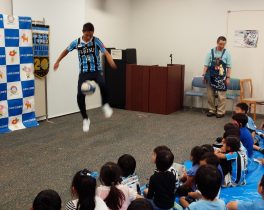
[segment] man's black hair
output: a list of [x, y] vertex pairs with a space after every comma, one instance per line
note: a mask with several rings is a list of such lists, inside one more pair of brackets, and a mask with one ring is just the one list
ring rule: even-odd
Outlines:
[[92, 23], [88, 22], [89, 23], [85, 23], [83, 26], [83, 30], [81, 31], [86, 32], [94, 32], [94, 27]]
[[223, 36], [219, 36], [217, 39], [217, 43], [220, 41], [225, 41], [226, 42], [227, 41], [226, 37]]
[[200, 191], [203, 197], [209, 200], [213, 201], [216, 197], [218, 194], [219, 190], [221, 186], [222, 181], [222, 177], [220, 172], [215, 166], [209, 165], [203, 165], [205, 166], [200, 166], [196, 173], [195, 180], [195, 182], [199, 191]]
[[119, 156], [118, 163], [118, 164], [121, 169], [123, 178], [124, 177], [128, 177], [129, 175], [133, 175], [135, 171], [136, 167], [136, 161], [134, 157], [128, 154], [125, 154], [120, 157]]

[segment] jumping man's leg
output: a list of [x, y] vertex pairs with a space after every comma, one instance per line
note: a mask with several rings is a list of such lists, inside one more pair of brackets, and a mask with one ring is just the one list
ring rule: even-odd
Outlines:
[[95, 80], [98, 84], [100, 88], [102, 100], [103, 110], [104, 114], [106, 118], [110, 118], [112, 116], [113, 112], [113, 111], [108, 102], [108, 92], [107, 87], [105, 83], [105, 81], [101, 73], [99, 72], [97, 72], [96, 78]]
[[88, 118], [87, 112], [86, 112], [85, 95], [82, 93], [81, 88], [82, 83], [87, 79], [87, 75], [84, 73], [80, 73], [78, 83], [78, 88], [77, 101], [83, 120], [83, 130], [84, 132], [88, 132], [89, 131], [90, 121]]

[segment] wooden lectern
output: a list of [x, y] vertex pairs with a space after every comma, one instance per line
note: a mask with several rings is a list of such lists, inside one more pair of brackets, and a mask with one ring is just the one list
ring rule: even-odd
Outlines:
[[167, 67], [153, 66], [127, 65], [126, 78], [126, 109], [129, 110], [147, 112], [162, 114], [169, 114], [177, 111], [183, 108], [184, 84], [184, 73], [185, 65], [176, 64], [174, 65], [168, 65]]

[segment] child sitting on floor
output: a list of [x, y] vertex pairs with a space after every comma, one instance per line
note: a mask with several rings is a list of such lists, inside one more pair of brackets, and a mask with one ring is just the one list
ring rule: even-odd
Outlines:
[[135, 173], [136, 165], [136, 161], [134, 157], [128, 154], [125, 154], [118, 158], [118, 163], [117, 163], [120, 168], [122, 173], [121, 180], [121, 184], [126, 185], [136, 191], [140, 194], [140, 187], [139, 178], [137, 174]]
[[71, 189], [74, 199], [66, 204], [65, 210], [80, 210], [84, 209], [99, 210], [108, 210], [108, 208], [105, 203], [100, 197], [96, 196], [96, 180], [97, 179], [92, 176], [91, 172], [86, 169], [77, 172], [74, 177], [72, 181]]
[[[180, 184], [180, 175], [184, 173], [185, 171], [185, 167], [182, 165], [175, 163], [173, 163], [171, 167], [167, 170], [174, 174], [176, 181], [175, 186], [176, 186], [175, 190], [177, 190]], [[158, 147], [154, 148], [151, 158], [151, 162], [155, 164], [156, 164], [156, 158], [158, 153], [162, 151], [167, 151], [171, 152], [171, 151], [167, 146], [163, 145], [159, 146], [156, 146]], [[180, 171], [179, 172], [179, 167], [177, 169], [177, 166], [181, 166], [183, 167], [180, 167]], [[175, 165], [176, 165], [176, 167], [172, 167]]]
[[144, 193], [148, 199], [151, 199], [152, 204], [154, 208], [154, 210], [163, 209], [163, 210], [168, 209], [172, 209], [174, 205], [175, 195], [175, 185], [176, 179], [174, 174], [167, 170], [172, 166], [174, 160], [174, 156], [171, 151], [165, 150], [161, 151], [156, 154], [156, 166], [157, 170], [154, 173], [150, 178], [148, 190], [147, 188], [144, 192]]
[[186, 209], [191, 210], [224, 210], [226, 209], [224, 201], [221, 200], [216, 198], [220, 189], [222, 180], [221, 175], [218, 169], [215, 167], [211, 165], [205, 165], [200, 167], [197, 171], [195, 178], [195, 182], [199, 191], [201, 192], [202, 197], [199, 201], [191, 203]]
[[[223, 182], [223, 174], [218, 157], [214, 154], [214, 150], [210, 149], [209, 144], [207, 147], [207, 151], [209, 148], [209, 152], [204, 153], [200, 160], [200, 166], [205, 165], [211, 165], [217, 167], [220, 173], [221, 173], [222, 180]], [[196, 201], [200, 199], [201, 199], [202, 195], [201, 194], [197, 189], [195, 192], [190, 192], [189, 191], [188, 196], [184, 196], [180, 198], [180, 204], [185, 208], [187, 208], [190, 204], [191, 203]], [[219, 198], [220, 192], [220, 190], [217, 197], [218, 198]], [[204, 144], [202, 147], [203, 148]]]
[[234, 136], [228, 136], [228, 137], [224, 139], [223, 146], [221, 149], [223, 151], [217, 150], [215, 152], [216, 156], [222, 161], [220, 163], [223, 170], [223, 173], [225, 177], [225, 182], [224, 186], [226, 187], [242, 185], [246, 184], [245, 176], [246, 172], [246, 161], [240, 151], [240, 142], [238, 138]]
[[132, 201], [136, 199], [136, 198], [140, 198], [142, 197], [137, 194], [137, 192], [125, 185], [120, 184], [120, 182], [121, 170], [117, 164], [110, 162], [109, 162], [102, 166], [102, 167], [100, 171], [100, 175], [99, 179], [102, 185], [100, 185], [97, 189], [97, 194], [100, 198], [104, 200], [109, 209], [114, 210], [126, 210]]
[[199, 163], [201, 158], [204, 153], [204, 151], [201, 146], [196, 146], [191, 150], [190, 159], [192, 162], [192, 166], [183, 177], [181, 180], [184, 183], [178, 188], [177, 193], [177, 195], [180, 196], [187, 196], [189, 192], [193, 192], [197, 189], [196, 188], [194, 181], [195, 175], [199, 167]]
[[264, 208], [264, 175], [263, 175], [261, 180], [258, 186], [258, 192], [261, 196], [261, 199], [248, 202], [249, 201], [234, 201], [227, 204], [227, 206], [228, 210], [263, 210]]
[[44, 190], [39, 193], [38, 194], [35, 198], [33, 202], [33, 206], [32, 206], [31, 210], [44, 210], [42, 209], [49, 210], [61, 210], [61, 199], [57, 192], [49, 189], [50, 190]]
[[248, 122], [246, 125], [246, 126], [250, 132], [254, 140], [254, 144], [253, 146], [254, 150], [256, 150], [264, 154], [264, 148], [259, 147], [259, 142], [261, 138], [261, 137], [257, 132], [257, 126], [255, 124], [254, 120], [249, 116], [247, 114], [248, 112], [249, 107], [248, 106], [246, 103], [239, 103], [236, 105], [235, 112], [236, 114], [241, 113], [247, 115]]
[[247, 150], [247, 154], [249, 158], [251, 158], [253, 154], [253, 148], [254, 142], [251, 134], [247, 128], [246, 126], [248, 121], [247, 115], [239, 113], [241, 114], [237, 114], [233, 115], [232, 120], [233, 118], [233, 123], [237, 125], [240, 129], [240, 139], [243, 145]]

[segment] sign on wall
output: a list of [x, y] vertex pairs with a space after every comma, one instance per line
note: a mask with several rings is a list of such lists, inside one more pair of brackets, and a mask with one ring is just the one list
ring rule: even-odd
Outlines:
[[31, 22], [31, 17], [21, 17], [4, 15], [0, 14], [0, 133], [3, 133], [29, 127], [33, 127], [39, 125], [35, 118], [34, 103], [34, 76], [32, 39]]
[[33, 25], [32, 27], [33, 41], [34, 62], [34, 73], [36, 77], [42, 78], [46, 76], [48, 74], [49, 70], [49, 26], [45, 25]]

